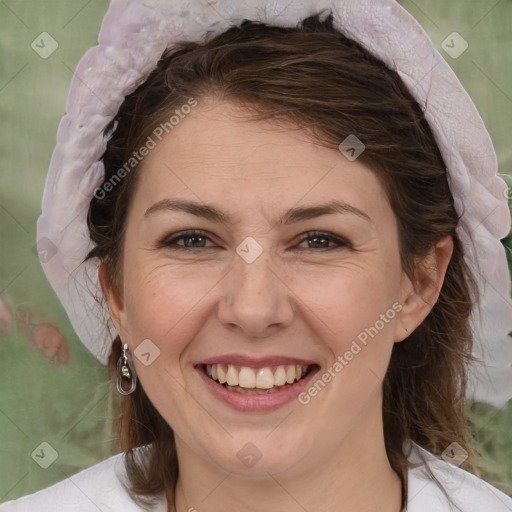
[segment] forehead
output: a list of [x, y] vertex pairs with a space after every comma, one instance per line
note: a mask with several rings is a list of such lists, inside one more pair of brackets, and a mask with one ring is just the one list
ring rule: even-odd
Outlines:
[[208, 100], [200, 103], [178, 122], [146, 156], [137, 171], [140, 175], [136, 202], [147, 204], [166, 198], [181, 197], [207, 202], [216, 201], [227, 209], [248, 209], [261, 205], [277, 207], [315, 201], [325, 202], [331, 199], [342, 199], [362, 209], [370, 209], [376, 216], [386, 205], [384, 191], [374, 172], [359, 161], [349, 161], [338, 149], [328, 148], [313, 140], [305, 129], [273, 120], [255, 121], [249, 118], [250, 114], [240, 106], [226, 102]]

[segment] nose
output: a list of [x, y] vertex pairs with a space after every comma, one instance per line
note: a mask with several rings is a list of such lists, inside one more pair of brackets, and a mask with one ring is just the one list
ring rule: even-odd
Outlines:
[[237, 255], [234, 260], [233, 266], [220, 284], [222, 288], [222, 295], [218, 308], [218, 319], [226, 328], [239, 331], [244, 337], [263, 338], [270, 336], [280, 329], [289, 326], [293, 320], [294, 315], [293, 298], [294, 294], [286, 281], [283, 270], [280, 272], [277, 266], [272, 264], [270, 256], [266, 255], [267, 250], [253, 262], [249, 263]]

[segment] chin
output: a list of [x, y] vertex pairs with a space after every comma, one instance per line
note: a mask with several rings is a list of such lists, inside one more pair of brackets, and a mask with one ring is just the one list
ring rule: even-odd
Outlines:
[[284, 429], [281, 435], [273, 434], [269, 435], [269, 431], [252, 436], [247, 434], [230, 436], [229, 441], [223, 440], [212, 451], [212, 445], [205, 447], [206, 455], [217, 467], [226, 472], [252, 479], [268, 479], [269, 474], [276, 474], [283, 473], [298, 469], [298, 465], [304, 462], [306, 454], [300, 450], [306, 450], [306, 443], [292, 440]]

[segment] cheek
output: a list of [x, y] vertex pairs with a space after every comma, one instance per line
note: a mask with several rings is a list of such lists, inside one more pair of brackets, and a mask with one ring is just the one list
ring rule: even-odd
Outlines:
[[[331, 425], [334, 430], [339, 428], [341, 417], [350, 423], [347, 411], [351, 411], [354, 416], [377, 397], [385, 376], [394, 342], [394, 327], [400, 305], [397, 301], [399, 288], [399, 266], [385, 264], [374, 259], [368, 267], [349, 270], [345, 269], [331, 273], [322, 280], [309, 278], [304, 281], [303, 296], [309, 298], [308, 306], [315, 315], [310, 317], [314, 323], [313, 335], [319, 335], [329, 354], [329, 359], [320, 373], [302, 397], [302, 403], [309, 403], [321, 415], [328, 413], [333, 416]], [[315, 290], [312, 297], [311, 290]]]
[[389, 336], [396, 314], [393, 305], [397, 299], [399, 288], [399, 278], [396, 269], [386, 268], [373, 260], [372, 264], [354, 268], [332, 269], [322, 274], [311, 272], [301, 275], [300, 284], [298, 280], [294, 290], [310, 312], [309, 316], [316, 324], [315, 330], [320, 329], [324, 334], [324, 340], [330, 340], [328, 344], [333, 352], [340, 354], [349, 348], [352, 341], [358, 338], [363, 340], [370, 329], [375, 336], [375, 326], [383, 338]]
[[[338, 266], [330, 265], [273, 269], [288, 286], [289, 292], [284, 300], [296, 303], [297, 309], [295, 323], [309, 323], [313, 331], [313, 336], [322, 338], [338, 354], [344, 352], [354, 339], [378, 322], [381, 314], [385, 314], [396, 300], [399, 281], [395, 266], [371, 258], [364, 264], [358, 265], [347, 263]], [[135, 347], [144, 339], [150, 338], [161, 350], [178, 354], [194, 336], [194, 329], [200, 330], [208, 315], [213, 314], [215, 304], [211, 301], [223, 300], [223, 286], [220, 269], [191, 264], [185, 265], [168, 264], [152, 265], [147, 262], [132, 263], [125, 276], [126, 323], [128, 333]], [[387, 322], [385, 327], [384, 331], [390, 327]]]
[[126, 280], [125, 294], [126, 300], [126, 320], [132, 328], [134, 334], [139, 337], [153, 337], [158, 341], [170, 336], [184, 318], [193, 312], [195, 306], [205, 294], [208, 288], [208, 283], [200, 273], [196, 272], [191, 268], [183, 269], [171, 264], [165, 264], [154, 267], [147, 265], [140, 265], [138, 270], [132, 271], [131, 278]]
[[[125, 280], [126, 317], [137, 375], [151, 401], [170, 425], [177, 426], [187, 423], [187, 418], [197, 407], [191, 396], [186, 390], [186, 383], [180, 363], [182, 354], [201, 327], [201, 323], [197, 321], [197, 308], [201, 298], [205, 295], [205, 279], [200, 280], [190, 268], [189, 272], [166, 265], [148, 267], [132, 265], [131, 276]], [[148, 365], [139, 355], [143, 346], [145, 352], [151, 354]], [[178, 416], [175, 411], [181, 411]]]

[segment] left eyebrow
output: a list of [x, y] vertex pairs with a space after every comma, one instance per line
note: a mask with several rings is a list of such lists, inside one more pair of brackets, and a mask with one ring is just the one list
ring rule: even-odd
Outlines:
[[363, 211], [344, 201], [335, 200], [330, 202], [322, 204], [310, 206], [298, 207], [288, 210], [278, 221], [277, 226], [288, 225], [298, 222], [315, 218], [323, 215], [336, 214], [353, 214], [363, 219], [372, 224], [371, 218]]
[[[334, 214], [352, 214], [357, 216], [372, 224], [372, 220], [365, 212], [346, 202], [338, 200], [334, 200], [329, 202], [317, 205], [296, 207], [289, 210], [282, 215], [277, 221], [276, 226], [284, 226], [325, 215]], [[147, 209], [144, 215], [144, 218], [157, 211], [165, 210], [174, 211], [181, 211], [216, 222], [225, 224], [234, 223], [233, 218], [228, 214], [211, 205], [207, 205], [189, 200], [177, 200], [163, 199]]]

